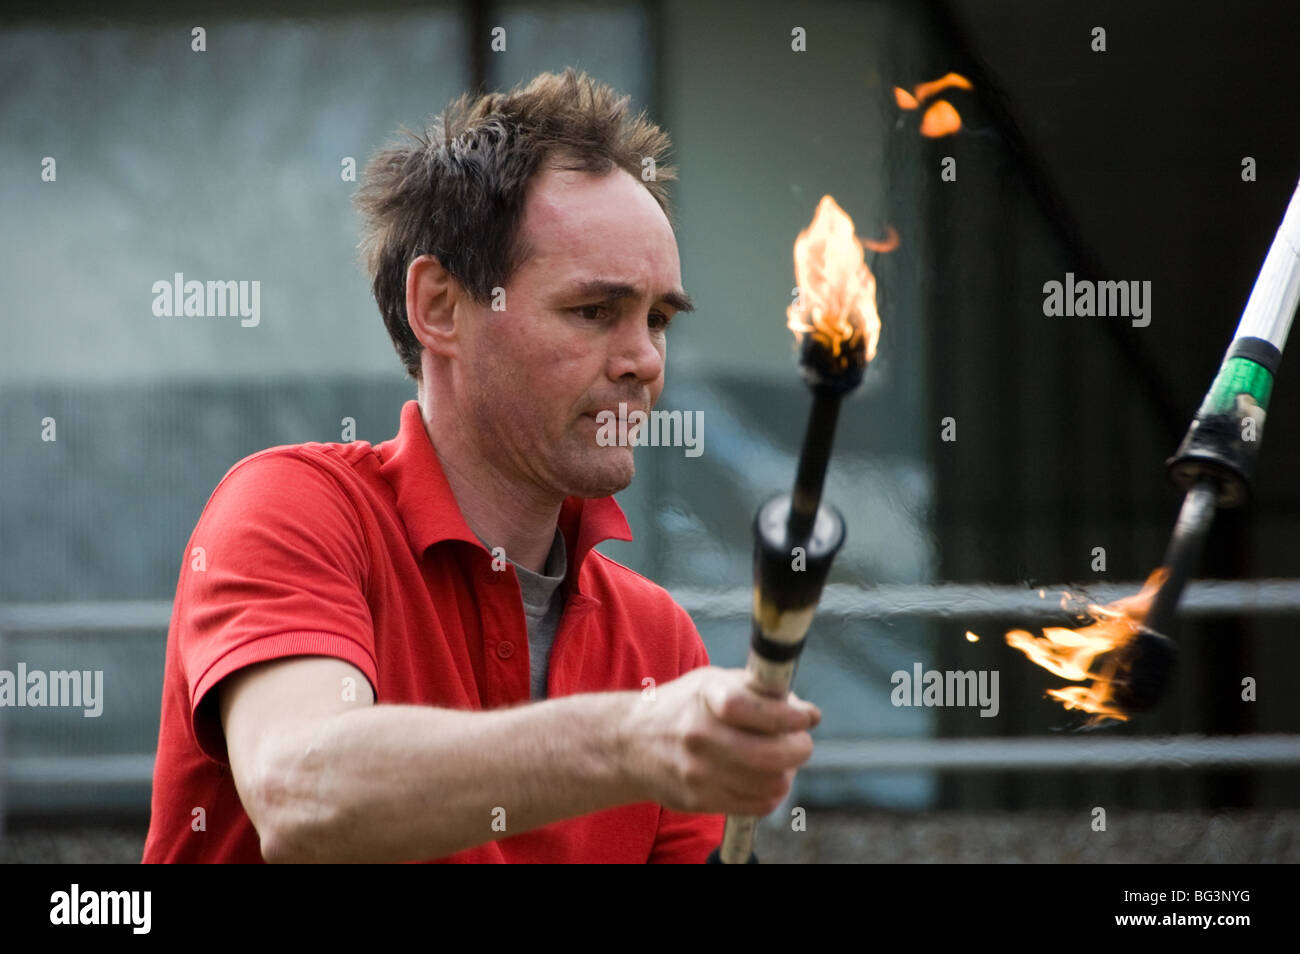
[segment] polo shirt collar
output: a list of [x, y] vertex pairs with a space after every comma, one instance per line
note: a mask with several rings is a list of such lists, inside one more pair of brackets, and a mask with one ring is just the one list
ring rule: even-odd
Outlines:
[[[413, 550], [420, 558], [434, 544], [447, 540], [461, 540], [483, 550], [483, 545], [466, 523], [429, 438], [416, 400], [409, 400], [401, 409], [399, 434], [391, 440], [379, 445], [380, 473], [395, 493], [397, 508]], [[633, 540], [624, 512], [612, 497], [583, 499], [570, 496], [563, 502], [558, 521], [569, 555], [569, 580], [576, 583], [578, 570], [587, 553], [605, 539]]]

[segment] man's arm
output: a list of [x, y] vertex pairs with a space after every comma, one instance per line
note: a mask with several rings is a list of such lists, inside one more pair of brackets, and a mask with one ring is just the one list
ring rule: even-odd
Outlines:
[[[636, 690], [569, 696], [508, 709], [474, 712], [407, 705], [375, 705], [368, 680], [348, 662], [324, 657], [293, 657], [253, 666], [232, 675], [219, 686], [222, 723], [235, 784], [268, 861], [404, 861], [439, 857], [560, 820], [623, 804], [651, 801], [682, 811], [767, 814], [783, 800], [798, 766], [812, 754], [808, 730], [821, 719], [817, 708], [792, 697], [786, 702], [764, 698], [746, 687], [743, 671], [702, 668], [660, 687], [653, 702]], [[492, 830], [495, 808], [505, 809], [506, 832]]]

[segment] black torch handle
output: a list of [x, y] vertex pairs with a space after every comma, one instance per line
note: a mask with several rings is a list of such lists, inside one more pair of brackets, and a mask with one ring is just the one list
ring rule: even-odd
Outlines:
[[825, 478], [833, 445], [839, 409], [843, 394], [815, 387], [809, 420], [804, 437], [794, 487], [788, 525], [788, 536], [792, 545], [807, 539], [812, 532], [820, 504]]
[[1145, 619], [1145, 625], [1157, 633], [1168, 634], [1176, 608], [1186, 584], [1199, 562], [1215, 513], [1218, 488], [1213, 481], [1205, 479], [1200, 481], [1186, 493], [1182, 507], [1163, 560], [1168, 575], [1155, 596]]
[[[757, 692], [783, 701], [790, 691], [799, 654], [802, 650], [831, 565], [845, 538], [845, 523], [841, 514], [830, 506], [822, 507], [815, 520], [815, 532], [796, 546], [804, 552], [796, 555], [787, 533], [793, 503], [790, 495], [779, 495], [760, 507], [754, 523], [754, 582], [755, 594], [751, 646], [746, 666], [750, 687]], [[758, 816], [729, 815], [726, 822], [722, 844], [715, 853], [717, 863], [735, 864], [754, 863], [753, 845]]]

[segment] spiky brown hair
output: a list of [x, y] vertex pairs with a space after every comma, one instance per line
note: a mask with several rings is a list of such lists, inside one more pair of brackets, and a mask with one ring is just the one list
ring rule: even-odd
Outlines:
[[[404, 138], [381, 149], [370, 159], [354, 201], [363, 218], [361, 251], [384, 322], [407, 374], [419, 382], [422, 347], [409, 327], [406, 310], [406, 276], [410, 263], [420, 255], [433, 254], [475, 302], [487, 304], [495, 286], [505, 287], [528, 253], [519, 234], [529, 183], [546, 167], [606, 174], [619, 167], [640, 179], [672, 223], [673, 216], [666, 184], [676, 178], [676, 169], [665, 162], [672, 143], [667, 134], [641, 114], [628, 117], [629, 98], [569, 67], [562, 74], [544, 73], [507, 93], [464, 94], [427, 123], [423, 135], [403, 127]], [[641, 174], [653, 167], [653, 177]]]

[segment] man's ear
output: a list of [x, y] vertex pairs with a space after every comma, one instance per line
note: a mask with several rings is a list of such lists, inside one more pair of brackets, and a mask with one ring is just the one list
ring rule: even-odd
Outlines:
[[463, 294], [459, 284], [435, 256], [426, 254], [415, 259], [408, 268], [406, 279], [406, 309], [409, 325], [417, 340], [434, 355], [449, 355], [455, 350], [457, 334], [455, 306]]

